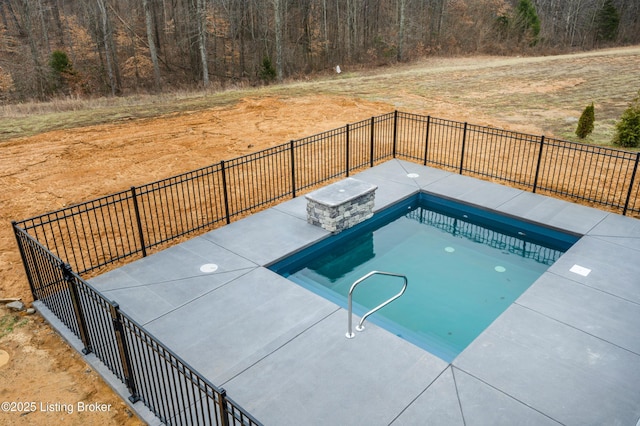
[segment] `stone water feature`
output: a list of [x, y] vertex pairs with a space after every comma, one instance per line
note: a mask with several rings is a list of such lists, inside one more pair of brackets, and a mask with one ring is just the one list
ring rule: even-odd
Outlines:
[[307, 203], [307, 221], [311, 224], [318, 226], [333, 233], [337, 233], [356, 225], [373, 216], [374, 197], [377, 186], [354, 178], [347, 178], [306, 195]]

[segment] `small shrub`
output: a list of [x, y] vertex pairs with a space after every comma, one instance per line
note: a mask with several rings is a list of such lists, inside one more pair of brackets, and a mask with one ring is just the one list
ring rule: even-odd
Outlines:
[[638, 94], [621, 116], [620, 121], [616, 125], [616, 133], [613, 139], [614, 144], [624, 147], [636, 147], [640, 146], [640, 91], [639, 89]]
[[67, 72], [68, 73], [72, 72], [72, 66], [70, 61], [66, 53], [60, 50], [56, 50], [52, 52], [49, 63], [50, 66], [53, 71], [59, 74]]
[[61, 91], [67, 93], [71, 86], [73, 80], [77, 79], [77, 75], [70, 60], [65, 52], [59, 50], [55, 50], [51, 54], [49, 61], [50, 73], [50, 90], [53, 92]]
[[591, 105], [587, 106], [580, 117], [577, 128], [575, 132], [577, 136], [581, 139], [583, 139], [593, 131], [594, 127], [595, 116], [594, 111], [594, 106], [592, 102]]
[[260, 78], [268, 82], [273, 81], [276, 77], [276, 71], [269, 57], [265, 56], [262, 62], [262, 66], [260, 72]]

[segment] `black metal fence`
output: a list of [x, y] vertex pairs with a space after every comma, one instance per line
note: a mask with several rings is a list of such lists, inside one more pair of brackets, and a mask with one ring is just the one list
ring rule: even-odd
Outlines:
[[144, 257], [148, 252], [186, 235], [211, 229], [337, 178], [343, 177], [391, 158], [398, 158], [515, 186], [534, 192], [563, 197], [627, 214], [640, 215], [640, 178], [637, 174], [640, 153], [593, 146], [396, 111], [261, 151], [39, 216], [13, 223], [16, 238], [33, 296], [44, 303], [83, 343], [85, 353], [93, 352], [129, 389], [133, 401], [140, 400], [166, 424], [259, 424], [256, 420], [162, 344], [82, 278], [91, 272], [126, 259]]
[[640, 152], [633, 152], [525, 134], [517, 132], [417, 115], [397, 112], [398, 134], [394, 157], [406, 159], [468, 175], [508, 184], [538, 193], [566, 198], [626, 214], [638, 215], [640, 211], [640, 178], [637, 174]]
[[92, 353], [120, 380], [128, 387], [131, 402], [142, 401], [163, 423], [171, 425], [261, 425], [258, 421], [227, 396], [225, 390], [214, 386], [119, 308], [118, 304], [109, 300], [72, 270], [70, 266], [62, 261], [18, 227], [14, 226], [17, 238], [34, 297], [44, 303], [82, 343], [84, 354]]

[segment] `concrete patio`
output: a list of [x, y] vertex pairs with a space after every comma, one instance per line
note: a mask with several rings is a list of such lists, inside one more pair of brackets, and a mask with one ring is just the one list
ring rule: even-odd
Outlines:
[[[329, 236], [329, 232], [306, 223], [306, 199], [302, 196], [89, 280], [96, 287], [211, 382], [226, 389], [230, 397], [266, 425], [426, 425], [640, 425], [640, 220], [404, 161], [393, 160], [356, 175], [357, 179], [377, 185], [374, 212], [422, 190], [583, 236], [580, 240], [450, 364], [371, 323], [354, 339], [345, 339], [347, 311], [267, 269], [268, 265]], [[574, 264], [590, 270], [588, 274], [576, 272]]]

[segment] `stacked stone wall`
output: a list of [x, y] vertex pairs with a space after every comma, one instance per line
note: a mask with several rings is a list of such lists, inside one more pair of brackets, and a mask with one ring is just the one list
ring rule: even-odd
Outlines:
[[328, 186], [306, 196], [307, 200], [307, 221], [312, 224], [333, 233], [337, 233], [356, 225], [373, 216], [373, 211], [376, 186], [352, 179], [345, 180]]

